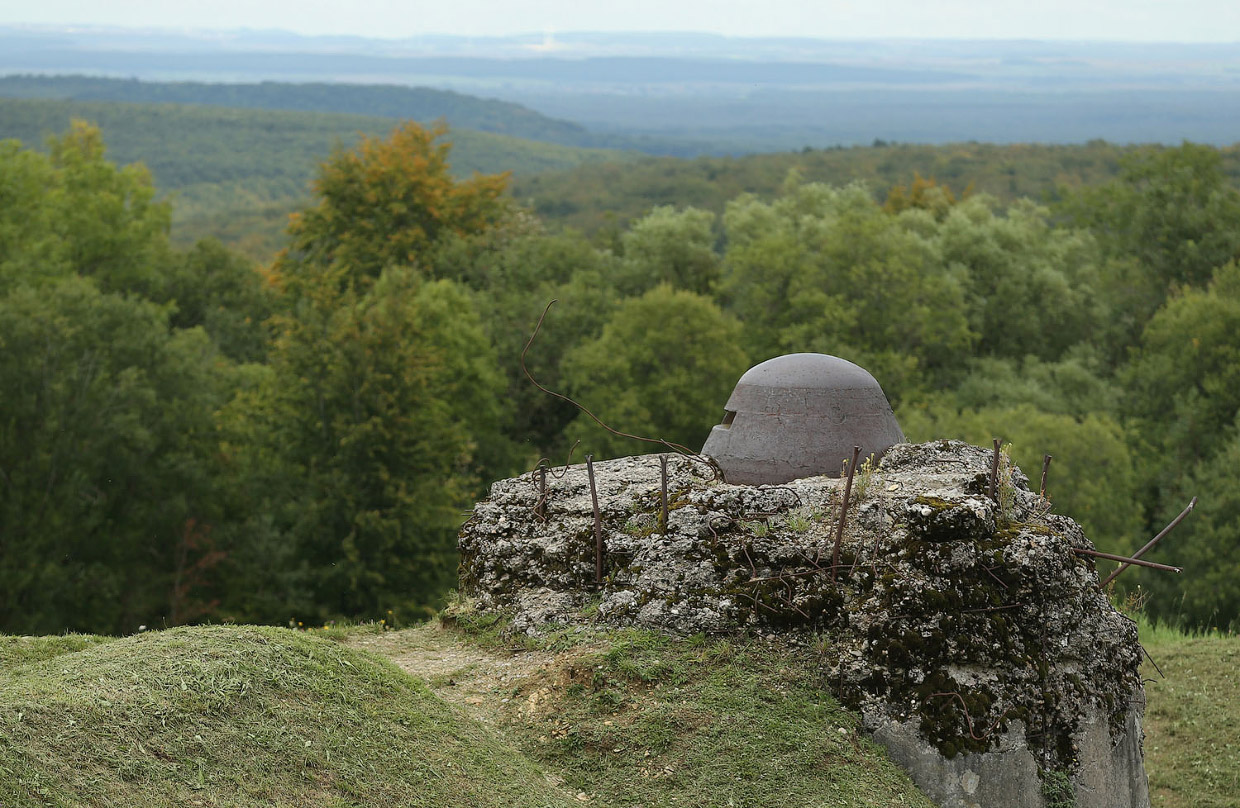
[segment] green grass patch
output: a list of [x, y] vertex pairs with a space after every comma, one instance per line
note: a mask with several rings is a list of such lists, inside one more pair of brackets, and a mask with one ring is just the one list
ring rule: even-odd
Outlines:
[[[592, 635], [563, 659], [517, 685], [509, 694], [501, 724], [516, 747], [592, 802], [614, 808], [673, 806], [929, 806], [933, 805], [886, 756], [882, 748], [860, 735], [857, 717], [840, 706], [827, 691], [820, 662], [812, 651], [757, 639], [670, 638], [649, 632], [623, 631]], [[484, 643], [495, 637], [495, 625], [484, 629]]]
[[1167, 627], [1140, 625], [1143, 644], [1162, 672], [1161, 676], [1148, 661], [1143, 669], [1147, 698], [1145, 751], [1152, 803], [1156, 808], [1237, 808], [1240, 804], [1240, 636], [1215, 632], [1191, 636]]
[[112, 638], [90, 635], [71, 634], [59, 636], [41, 636], [37, 637], [0, 635], [0, 672], [7, 673], [12, 668], [30, 663], [39, 662], [79, 651], [102, 643], [109, 642]]
[[105, 642], [90, 638], [4, 639], [5, 676], [0, 681], [0, 803], [6, 807], [33, 805], [254, 806], [563, 806], [569, 803], [530, 762], [487, 730], [435, 697], [423, 684], [377, 657], [304, 632], [254, 627], [197, 627], [149, 633]]

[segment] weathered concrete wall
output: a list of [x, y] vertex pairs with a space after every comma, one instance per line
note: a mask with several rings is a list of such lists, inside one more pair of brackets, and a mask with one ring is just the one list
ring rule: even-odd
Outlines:
[[772, 487], [719, 484], [706, 464], [686, 458], [670, 457], [668, 525], [660, 529], [659, 459], [648, 455], [594, 464], [607, 557], [604, 583], [595, 586], [593, 518], [586, 469], [577, 465], [548, 480], [547, 498], [540, 502], [537, 474], [497, 482], [460, 533], [461, 587], [481, 608], [513, 611], [517, 628], [536, 632], [542, 624], [589, 620], [653, 628], [677, 634], [737, 631], [813, 633], [829, 638], [824, 664], [838, 698], [861, 712], [866, 725], [912, 773], [919, 785], [944, 806], [1044, 806], [1043, 785], [1067, 777], [1078, 806], [1147, 806], [1148, 802], [1140, 751], [1141, 686], [1136, 626], [1115, 611], [1099, 591], [1093, 565], [1071, 549], [1092, 547], [1074, 521], [1048, 512], [1018, 469], [1003, 469], [996, 503], [987, 496], [992, 453], [954, 442], [893, 446], [877, 469], [856, 479], [838, 568], [830, 563], [844, 481], [819, 476]]

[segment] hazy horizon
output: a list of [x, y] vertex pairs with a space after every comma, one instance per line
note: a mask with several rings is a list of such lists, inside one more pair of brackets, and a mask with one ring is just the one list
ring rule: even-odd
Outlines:
[[520, 4], [465, 0], [448, 5], [377, 0], [358, 5], [335, 0], [269, 0], [260, 3], [225, 0], [204, 6], [133, 0], [104, 4], [79, 0], [50, 0], [34, 5], [0, 7], [0, 25], [79, 26], [208, 33], [285, 32], [302, 36], [348, 36], [392, 40], [429, 36], [501, 37], [577, 34], [710, 34], [739, 39], [786, 38], [829, 40], [968, 40], [1212, 44], [1240, 42], [1240, 5], [1228, 0], [1169, 2], [1165, 0], [1101, 0], [1086, 4], [1069, 0], [1048, 0], [1034, 4], [1013, 0], [949, 0], [931, 5], [914, 0], [894, 0], [863, 4], [846, 0], [771, 0], [759, 7], [744, 0], [683, 0], [674, 4], [649, 0], [632, 0], [624, 5], [550, 0], [534, 0]]

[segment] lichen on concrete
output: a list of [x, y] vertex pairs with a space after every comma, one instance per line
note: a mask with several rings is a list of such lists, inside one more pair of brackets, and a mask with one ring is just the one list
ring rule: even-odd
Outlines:
[[1073, 520], [1050, 512], [1016, 467], [1003, 466], [1001, 507], [988, 496], [993, 452], [953, 441], [892, 447], [848, 509], [839, 566], [830, 566], [845, 481], [819, 476], [772, 487], [720, 484], [701, 460], [670, 456], [667, 530], [660, 530], [660, 475], [656, 455], [595, 463], [606, 557], [604, 581], [595, 584], [593, 516], [586, 469], [578, 465], [549, 480], [545, 512], [539, 511], [536, 474], [497, 482], [460, 533], [462, 590], [482, 608], [513, 612], [517, 629], [536, 633], [546, 623], [594, 622], [652, 628], [680, 635], [743, 630], [825, 636], [824, 674], [839, 698], [860, 712], [866, 725], [942, 805], [1045, 805], [1043, 789], [1014, 772], [1070, 777], [1080, 806], [1149, 805], [1140, 763], [1141, 655], [1134, 624], [1114, 610], [1100, 591], [1092, 563], [1071, 549], [1093, 547]]

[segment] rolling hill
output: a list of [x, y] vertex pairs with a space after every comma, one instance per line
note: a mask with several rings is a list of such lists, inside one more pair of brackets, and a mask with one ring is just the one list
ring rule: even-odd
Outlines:
[[[47, 136], [65, 131], [73, 119], [84, 119], [100, 126], [112, 160], [122, 164], [142, 162], [151, 170], [157, 189], [174, 198], [174, 238], [182, 244], [210, 234], [238, 245], [256, 257], [269, 256], [277, 247], [289, 212], [304, 202], [317, 165], [336, 147], [349, 147], [361, 136], [385, 136], [399, 122], [394, 118], [283, 110], [238, 109], [206, 106], [0, 98], [0, 139], [16, 139], [30, 145], [42, 144]], [[570, 167], [587, 161], [628, 160], [630, 156], [616, 151], [584, 149], [459, 128], [450, 132], [452, 169], [458, 174], [513, 172], [517, 176]]]

